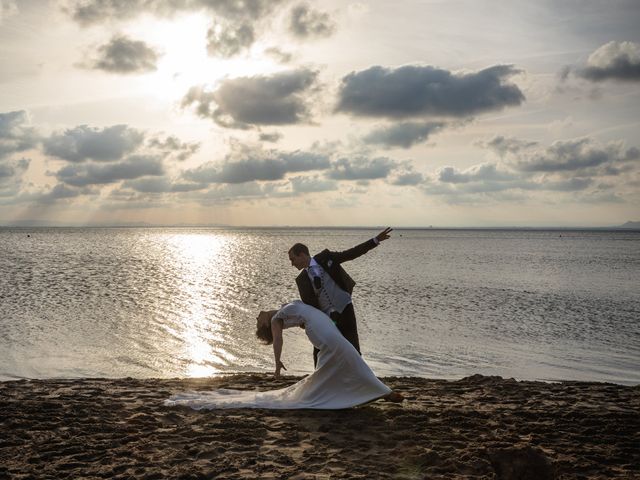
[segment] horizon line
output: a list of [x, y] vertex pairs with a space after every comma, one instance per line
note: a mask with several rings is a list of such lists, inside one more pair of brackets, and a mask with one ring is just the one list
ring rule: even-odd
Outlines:
[[[246, 225], [190, 223], [172, 224], [158, 224], [143, 222], [83, 223], [34, 222], [16, 222], [14, 223], [0, 224], [0, 228], [219, 228], [242, 229], [342, 229], [372, 230], [389, 227], [389, 225], [326, 225]], [[544, 225], [540, 226], [522, 225], [509, 225], [475, 226], [471, 225], [459, 226], [431, 225], [410, 225], [390, 226], [395, 230], [604, 230], [610, 229], [635, 230], [640, 230], [640, 221], [629, 221], [621, 225], [604, 225], [594, 226], [580, 225], [576, 226], [558, 225]]]

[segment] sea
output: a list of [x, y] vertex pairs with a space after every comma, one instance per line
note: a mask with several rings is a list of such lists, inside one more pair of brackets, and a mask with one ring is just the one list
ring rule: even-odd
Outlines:
[[[272, 372], [273, 350], [255, 340], [256, 314], [299, 298], [294, 279], [299, 272], [288, 261], [287, 250], [296, 242], [305, 243], [313, 253], [326, 248], [339, 252], [374, 237], [380, 229], [352, 228], [231, 228], [227, 227], [71, 228], [4, 228], [0, 228], [0, 380], [101, 377], [171, 378], [206, 377], [238, 372]], [[456, 379], [475, 374], [544, 381], [579, 380], [634, 385], [640, 384], [640, 231], [500, 229], [429, 229], [394, 229], [391, 238], [363, 256], [343, 265], [356, 282], [353, 296], [363, 356], [377, 375]], [[313, 371], [312, 348], [301, 328], [285, 330], [283, 361], [290, 375], [304, 375]]]

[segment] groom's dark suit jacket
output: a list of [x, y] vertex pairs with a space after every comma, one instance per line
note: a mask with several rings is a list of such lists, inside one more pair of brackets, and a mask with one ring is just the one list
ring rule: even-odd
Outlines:
[[[315, 261], [327, 272], [340, 288], [351, 294], [356, 283], [342, 267], [341, 263], [358, 258], [377, 246], [373, 239], [342, 252], [333, 252], [326, 249], [314, 256]], [[360, 352], [355, 315], [352, 304], [349, 304], [341, 314], [335, 312], [331, 316], [344, 337]], [[301, 300], [305, 303], [319, 309], [319, 302], [308, 274], [306, 270], [302, 270], [296, 279]], [[314, 362], [317, 357], [317, 350], [314, 349]]]

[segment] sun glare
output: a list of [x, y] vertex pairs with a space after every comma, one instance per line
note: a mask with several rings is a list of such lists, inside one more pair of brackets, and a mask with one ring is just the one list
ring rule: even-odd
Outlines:
[[265, 74], [278, 70], [278, 65], [268, 57], [263, 56], [263, 47], [257, 42], [250, 51], [232, 58], [219, 58], [209, 54], [207, 50], [207, 33], [210, 27], [210, 19], [201, 14], [193, 14], [160, 21], [153, 19], [143, 20], [132, 29], [131, 34], [143, 40], [158, 50], [160, 55], [156, 71], [145, 76], [145, 88], [148, 92], [165, 99], [179, 100], [193, 86], [205, 85], [212, 89], [224, 78]]
[[182, 274], [176, 296], [180, 305], [181, 318], [177, 331], [183, 342], [183, 351], [178, 353], [186, 362], [184, 373], [188, 376], [206, 376], [220, 372], [216, 365], [224, 365], [233, 359], [221, 346], [223, 342], [216, 319], [215, 313], [208, 307], [211, 284], [206, 279], [215, 274], [217, 258], [226, 241], [219, 235], [193, 234], [176, 234], [167, 238], [167, 243], [174, 257], [170, 262], [179, 265], [178, 271]]

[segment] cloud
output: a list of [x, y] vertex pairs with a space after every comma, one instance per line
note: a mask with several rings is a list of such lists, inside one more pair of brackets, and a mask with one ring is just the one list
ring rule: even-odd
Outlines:
[[[232, 57], [251, 47], [265, 27], [272, 27], [279, 18], [283, 5], [291, 0], [115, 0], [66, 0], [65, 11], [79, 24], [83, 26], [100, 25], [106, 22], [129, 21], [141, 15], [150, 15], [162, 18], [171, 17], [180, 13], [199, 12], [216, 20], [207, 32], [207, 48], [210, 55], [225, 58]], [[311, 11], [300, 19], [300, 28], [306, 27], [310, 34], [321, 35], [324, 29], [328, 28], [329, 22], [320, 14]], [[147, 51], [148, 60], [152, 60], [151, 52]]]
[[407, 173], [401, 174], [392, 179], [390, 183], [397, 186], [413, 186], [421, 184], [424, 180], [423, 175], [417, 172]]
[[255, 40], [254, 28], [250, 24], [245, 22], [238, 25], [226, 26], [219, 24], [214, 25], [208, 30], [207, 37], [207, 50], [210, 55], [228, 58], [238, 54], [252, 45]]
[[279, 195], [277, 190], [279, 186], [273, 183], [246, 182], [239, 184], [218, 184], [211, 186], [210, 190], [195, 192], [188, 197], [197, 201], [202, 205], [214, 205], [223, 203], [230, 203], [239, 199], [247, 199], [264, 198], [270, 196], [288, 196], [289, 194], [283, 195]]
[[278, 132], [262, 132], [259, 136], [260, 141], [276, 143], [277, 142], [283, 138], [282, 134]]
[[450, 166], [440, 167], [423, 185], [423, 190], [429, 194], [446, 196], [454, 203], [463, 203], [475, 201], [481, 198], [476, 195], [484, 195], [503, 194], [507, 191], [520, 190], [533, 190], [537, 188], [535, 182], [531, 181], [528, 175], [507, 170], [502, 166], [491, 163], [483, 163], [463, 170]]
[[36, 147], [39, 141], [39, 137], [36, 133], [34, 128], [30, 126], [28, 116], [26, 111], [11, 111], [13, 112], [0, 113], [0, 160], [14, 153], [21, 152]]
[[56, 184], [50, 191], [38, 194], [34, 199], [41, 203], [51, 203], [58, 200], [75, 198], [84, 195], [95, 194], [96, 192], [88, 188], [76, 189], [78, 188], [70, 188], [63, 184]]
[[371, 159], [363, 157], [359, 157], [352, 160], [345, 158], [341, 158], [335, 161], [332, 165], [331, 170], [327, 173], [327, 177], [336, 180], [346, 180], [350, 181], [367, 180], [386, 178], [395, 166], [397, 166], [397, 162], [385, 157], [379, 157]]
[[494, 137], [488, 141], [477, 142], [476, 145], [493, 150], [500, 156], [503, 157], [508, 154], [515, 154], [520, 152], [520, 151], [532, 148], [538, 145], [537, 142], [522, 140], [512, 137], [507, 137], [499, 135]]
[[167, 158], [171, 158], [181, 162], [186, 160], [198, 151], [200, 147], [200, 144], [195, 142], [191, 143], [183, 142], [178, 138], [174, 136], [169, 136], [164, 139], [158, 137], [150, 139], [148, 143], [149, 147], [157, 149], [164, 154]]
[[24, 193], [25, 187], [29, 185], [24, 181], [24, 176], [30, 166], [31, 160], [24, 158], [16, 160], [4, 160], [0, 159], [0, 205], [11, 205], [20, 203], [29, 198], [29, 195]]
[[455, 184], [459, 183], [482, 182], [490, 181], [495, 182], [500, 182], [517, 180], [518, 176], [512, 173], [498, 169], [497, 165], [492, 162], [473, 166], [465, 170], [461, 171], [454, 167], [448, 166], [442, 168], [438, 170], [438, 181], [445, 183], [451, 183]]
[[543, 184], [545, 190], [568, 192], [579, 191], [584, 190], [590, 186], [594, 183], [593, 179], [589, 178], [569, 178], [571, 179], [556, 181], [546, 182]]
[[497, 65], [475, 73], [457, 74], [430, 66], [405, 66], [394, 69], [375, 66], [363, 71], [351, 73], [342, 79], [336, 111], [358, 116], [379, 117], [395, 119], [435, 117], [462, 117], [521, 104], [525, 99], [523, 94], [515, 84], [507, 83], [506, 79], [520, 71], [508, 65]]
[[30, 160], [24, 158], [19, 160], [13, 161], [2, 161], [0, 164], [0, 180], [9, 178], [25, 172], [27, 170], [30, 163]]
[[156, 65], [159, 58], [159, 53], [144, 42], [131, 39], [125, 36], [119, 35], [115, 35], [108, 43], [97, 48], [97, 56], [83, 64], [81, 66], [92, 69], [101, 70], [112, 73], [129, 74], [144, 73], [156, 70]]
[[266, 54], [280, 63], [285, 64], [291, 62], [293, 56], [291, 53], [283, 51], [283, 50], [277, 47], [270, 47], [265, 50], [265, 54]]
[[327, 13], [316, 11], [310, 8], [308, 4], [303, 3], [294, 7], [291, 12], [289, 29], [297, 38], [320, 37], [329, 37], [335, 30], [335, 24], [331, 19]]
[[208, 92], [202, 87], [192, 87], [183, 100], [183, 106], [195, 104], [198, 115], [211, 118], [222, 126], [234, 128], [248, 128], [253, 125], [276, 125], [295, 124], [307, 122], [310, 116], [308, 101], [304, 96], [309, 95], [316, 83], [317, 73], [306, 69], [278, 73], [270, 76], [241, 77], [224, 81], [216, 91]]
[[275, 10], [283, 1], [276, 0], [140, 0], [68, 0], [65, 9], [78, 24], [85, 26], [93, 25], [115, 20], [129, 20], [144, 13], [164, 17], [169, 16], [182, 12], [205, 10], [228, 19], [260, 19]]
[[16, 2], [13, 0], [0, 0], [0, 26], [3, 22], [3, 20], [9, 17], [18, 13], [18, 8]]
[[337, 190], [338, 187], [336, 182], [316, 176], [299, 176], [289, 179], [294, 193], [311, 193]]
[[155, 156], [133, 155], [117, 163], [101, 164], [92, 163], [86, 164], [72, 164], [62, 168], [55, 175], [58, 180], [68, 185], [81, 187], [89, 185], [97, 185], [114, 183], [123, 180], [134, 179], [148, 175], [153, 176], [158, 176], [163, 175], [164, 171], [161, 158]]
[[491, 141], [478, 144], [482, 146], [491, 145], [506, 149], [505, 160], [478, 164], [463, 170], [449, 165], [439, 168], [420, 185], [425, 193], [444, 197], [450, 202], [456, 203], [483, 202], [490, 198], [496, 201], [506, 201], [509, 196], [523, 200], [537, 194], [544, 200], [550, 191], [569, 196], [577, 201], [590, 201], [595, 198], [607, 198], [621, 201], [637, 189], [629, 184], [628, 178], [640, 178], [640, 150], [634, 147], [625, 148], [622, 142], [613, 142], [603, 145], [588, 138], [558, 141], [544, 148], [536, 143], [513, 138], [496, 137]]
[[[633, 147], [626, 150], [621, 142], [612, 142], [604, 146], [596, 144], [588, 138], [555, 142], [545, 150], [535, 152], [530, 155], [519, 158], [515, 161], [515, 166], [520, 170], [530, 172], [572, 172], [590, 170], [594, 171], [598, 167], [615, 167], [615, 165], [640, 159], [640, 149]], [[610, 169], [610, 174], [616, 171]]]
[[414, 186], [419, 185], [425, 181], [424, 177], [420, 172], [415, 172], [411, 163], [407, 161], [397, 166], [391, 173], [391, 174], [387, 180], [389, 184], [397, 186]]
[[[586, 67], [578, 68], [574, 70], [578, 76], [590, 81], [597, 82], [607, 80], [630, 81], [640, 81], [640, 45], [636, 43], [627, 41], [623, 42], [616, 42], [612, 41], [600, 47], [589, 56]], [[565, 76], [572, 70], [569, 67], [563, 74]]]
[[145, 177], [123, 182], [122, 187], [131, 189], [141, 193], [162, 193], [179, 192], [181, 193], [201, 190], [207, 187], [207, 184], [195, 183], [189, 183], [173, 182], [165, 177]]
[[0, 160], [0, 197], [10, 197], [16, 195], [19, 191], [22, 184], [22, 177], [28, 169], [30, 164], [30, 160], [24, 158], [17, 160]]
[[87, 160], [104, 161], [113, 161], [122, 159], [125, 155], [137, 149], [142, 143], [144, 139], [144, 134], [137, 130], [130, 128], [126, 125], [117, 125], [100, 129], [83, 125], [67, 130], [61, 134], [54, 134], [43, 141], [45, 153], [72, 162], [82, 162]]
[[0, 163], [0, 182], [4, 178], [10, 177], [14, 175], [15, 171], [13, 167], [7, 163], [7, 164]]
[[233, 152], [226, 157], [224, 161], [218, 164], [212, 162], [184, 172], [183, 177], [188, 180], [196, 182], [213, 183], [228, 183], [232, 184], [256, 181], [271, 181], [283, 179], [287, 173], [301, 172], [327, 169], [331, 165], [327, 155], [301, 151], [285, 152], [274, 150], [264, 150], [257, 148], [243, 148]]
[[414, 144], [426, 141], [431, 134], [436, 132], [446, 125], [444, 122], [404, 122], [381, 127], [373, 130], [362, 139], [367, 144], [381, 145], [385, 148], [401, 147], [406, 149], [412, 147]]

